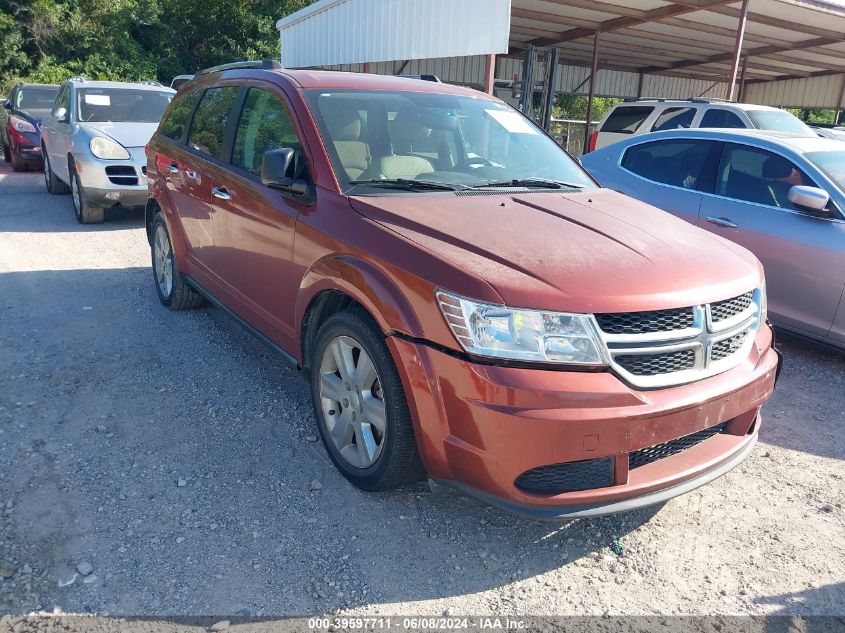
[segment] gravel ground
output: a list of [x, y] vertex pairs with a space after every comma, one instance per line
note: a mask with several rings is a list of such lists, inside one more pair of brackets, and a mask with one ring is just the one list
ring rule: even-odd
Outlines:
[[181, 615], [252, 616], [329, 613], [386, 614], [756, 614], [845, 615], [845, 358], [784, 341], [785, 366], [777, 394], [766, 408], [760, 446], [744, 464], [718, 481], [658, 508], [621, 516], [562, 524], [529, 522], [452, 493], [433, 495], [425, 484], [387, 494], [365, 494], [354, 489], [334, 470], [318, 442], [305, 382], [219, 311], [208, 307], [186, 313], [170, 313], [159, 305], [153, 285], [140, 212], [113, 212], [104, 226], [82, 227], [74, 220], [69, 196], [47, 196], [41, 174], [13, 174], [5, 163], [0, 169], [0, 613], [15, 616], [36, 610], [152, 618]]

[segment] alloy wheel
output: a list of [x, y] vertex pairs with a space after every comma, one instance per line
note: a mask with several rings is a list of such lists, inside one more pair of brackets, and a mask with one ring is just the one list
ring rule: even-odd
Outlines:
[[351, 466], [362, 469], [372, 466], [378, 458], [384, 446], [386, 427], [386, 408], [380, 379], [370, 356], [357, 341], [347, 336], [340, 336], [333, 339], [325, 348], [320, 368], [320, 398], [328, 435], [338, 452]]
[[153, 250], [153, 260], [155, 276], [161, 294], [165, 297], [169, 297], [171, 293], [173, 285], [173, 257], [171, 244], [165, 228], [159, 224], [156, 229], [154, 237]]
[[78, 177], [73, 173], [71, 180], [71, 187], [72, 199], [75, 213], [78, 219], [82, 217], [82, 207], [81, 194], [78, 182]]
[[44, 170], [45, 184], [49, 192], [50, 186], [50, 166], [49, 159], [44, 152]]

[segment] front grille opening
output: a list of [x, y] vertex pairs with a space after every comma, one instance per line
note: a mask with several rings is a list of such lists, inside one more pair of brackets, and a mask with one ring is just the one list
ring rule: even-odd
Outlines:
[[106, 166], [106, 173], [111, 183], [118, 185], [130, 186], [138, 184], [138, 177], [134, 167], [125, 165], [118, 165], [114, 166]]
[[694, 321], [693, 308], [681, 308], [679, 309], [625, 313], [612, 313], [596, 314], [595, 316], [602, 331], [608, 334], [637, 334], [654, 333], [681, 330], [693, 327]]
[[722, 432], [729, 423], [725, 422], [680, 438], [629, 453], [629, 471], [682, 452]]
[[711, 320], [715, 323], [728, 319], [747, 310], [752, 305], [753, 299], [753, 293], [749, 292], [729, 300], [712, 303], [710, 307], [711, 315]]
[[603, 458], [549, 465], [532, 469], [521, 474], [515, 481], [515, 485], [520, 489], [527, 492], [545, 494], [557, 494], [606, 487], [613, 485], [613, 470], [614, 462], [612, 457]]
[[641, 354], [619, 355], [615, 357], [615, 363], [631, 374], [638, 376], [652, 376], [666, 374], [695, 368], [695, 352], [689, 349], [677, 351], [653, 354]]
[[711, 361], [714, 362], [727, 358], [739, 350], [743, 345], [750, 334], [750, 330], [746, 330], [731, 337], [713, 344], [711, 355]]

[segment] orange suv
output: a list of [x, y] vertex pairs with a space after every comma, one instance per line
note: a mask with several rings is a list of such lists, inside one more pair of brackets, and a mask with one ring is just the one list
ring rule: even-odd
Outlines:
[[533, 517], [566, 518], [619, 512], [662, 501], [711, 481], [743, 461], [759, 436], [760, 408], [772, 393], [779, 364], [767, 318], [762, 266], [748, 251], [645, 204], [598, 187], [579, 165], [526, 117], [496, 99], [472, 90], [418, 79], [334, 72], [285, 70], [268, 61], [210, 68], [180, 88], [148, 147], [149, 200], [145, 213], [156, 288], [161, 302], [173, 311], [198, 306], [204, 298], [224, 309], [309, 378], [319, 431], [332, 461], [347, 479], [364, 490], [385, 490], [428, 476], [506, 509]]

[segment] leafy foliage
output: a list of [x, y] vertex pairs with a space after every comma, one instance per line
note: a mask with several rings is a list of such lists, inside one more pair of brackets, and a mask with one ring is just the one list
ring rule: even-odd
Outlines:
[[201, 68], [242, 59], [274, 58], [278, 56], [278, 34], [274, 26], [277, 19], [310, 4], [309, 0], [0, 0], [0, 94], [7, 92], [10, 86], [21, 80], [49, 83], [56, 83], [80, 74], [92, 79], [134, 80], [157, 79], [165, 83], [177, 74], [192, 73]]

